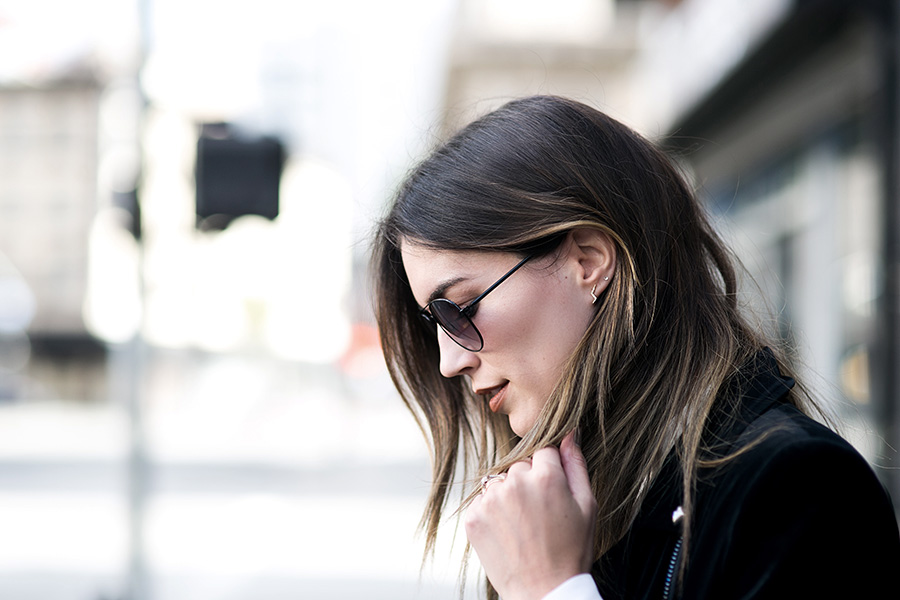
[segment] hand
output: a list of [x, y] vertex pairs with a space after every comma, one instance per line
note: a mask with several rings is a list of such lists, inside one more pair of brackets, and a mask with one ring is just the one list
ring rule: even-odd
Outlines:
[[469, 506], [464, 519], [467, 536], [476, 552], [491, 583], [504, 600], [538, 600], [571, 577], [589, 571], [593, 560], [594, 527], [596, 519], [596, 501], [593, 496], [583, 455], [575, 443], [573, 432], [563, 439], [559, 449], [551, 446], [537, 451], [530, 461], [521, 461], [510, 467], [506, 480], [493, 484]]

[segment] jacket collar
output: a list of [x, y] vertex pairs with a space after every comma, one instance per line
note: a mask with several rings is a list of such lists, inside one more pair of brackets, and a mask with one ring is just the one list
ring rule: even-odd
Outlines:
[[[703, 445], [719, 456], [727, 454], [748, 425], [773, 406], [783, 402], [785, 396], [794, 385], [794, 379], [781, 375], [774, 356], [770, 349], [764, 347], [729, 383], [725, 392], [716, 401], [703, 435]], [[681, 534], [681, 519], [674, 519], [673, 515], [683, 502], [683, 492], [681, 462], [674, 448], [667, 458], [651, 486], [632, 527], [647, 528]]]

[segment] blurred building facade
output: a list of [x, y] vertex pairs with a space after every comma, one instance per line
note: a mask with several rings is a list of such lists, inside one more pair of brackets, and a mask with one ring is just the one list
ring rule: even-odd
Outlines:
[[[66, 389], [61, 392], [80, 398], [93, 395], [98, 385], [102, 385], [102, 350], [88, 333], [82, 314], [88, 279], [89, 232], [96, 212], [99, 145], [98, 117], [103, 84], [86, 74], [54, 81], [40, 86], [14, 85], [0, 87], [0, 252], [12, 265], [33, 300], [33, 311], [18, 321], [21, 328], [15, 341], [26, 359], [5, 366], [8, 396], [26, 393], [20, 388], [35, 380], [52, 381]], [[22, 372], [27, 366], [28, 371], [42, 373], [37, 378], [25, 377]], [[4, 298], [5, 310], [12, 310], [9, 298]], [[66, 375], [74, 370], [80, 373], [76, 376]]]
[[27, 87], [0, 89], [0, 179], [4, 182], [0, 194], [0, 236], [3, 240], [3, 250], [9, 259], [27, 273], [30, 285], [40, 301], [30, 326], [31, 333], [82, 335], [86, 332], [81, 317], [81, 308], [85, 290], [87, 263], [87, 233], [95, 212], [98, 135], [97, 118], [101, 89], [97, 82], [87, 79], [66, 81], [43, 89]]
[[108, 151], [112, 142], [121, 142], [123, 135], [130, 135], [134, 156], [136, 118], [124, 127], [121, 119], [110, 121], [110, 86], [123, 77], [133, 77], [138, 49], [134, 3], [105, 0], [89, 0], [81, 7], [12, 1], [0, 5], [0, 143], [0, 262], [8, 265], [0, 281], [0, 399], [67, 397], [84, 400], [105, 397], [104, 348], [90, 332], [84, 309], [91, 271], [91, 232], [98, 209], [114, 202]]
[[[847, 426], [845, 433], [870, 459], [896, 499], [900, 496], [900, 480], [897, 476], [900, 392], [900, 288], [898, 284], [898, 142], [898, 11], [894, 0], [859, 3], [814, 0], [779, 5], [777, 17], [719, 78], [673, 119], [664, 142], [685, 160], [711, 210], [778, 318], [772, 327], [795, 349], [808, 383]], [[705, 40], [683, 37], [683, 46], [702, 46]]]
[[640, 121], [639, 103], [635, 97], [638, 91], [633, 83], [633, 69], [639, 46], [639, 29], [656, 3], [642, 2], [563, 0], [551, 4], [538, 2], [515, 3], [504, 0], [462, 0], [459, 4], [447, 69], [445, 111], [442, 129], [445, 136], [479, 115], [515, 97], [532, 94], [551, 93], [615, 108], [621, 120], [634, 124]]

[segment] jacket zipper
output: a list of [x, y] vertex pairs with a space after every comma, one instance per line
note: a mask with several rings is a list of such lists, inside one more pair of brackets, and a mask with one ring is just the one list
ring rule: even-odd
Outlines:
[[674, 596], [675, 586], [674, 584], [676, 569], [683, 541], [683, 537], [679, 537], [674, 547], [670, 562], [666, 576], [663, 593], [663, 600], [671, 600]]
[[[676, 566], [677, 567], [683, 542], [683, 534], [677, 540], [673, 550], [666, 576], [663, 593], [663, 600], [673, 600], [675, 591]], [[676, 525], [680, 525], [684, 515], [682, 507], [678, 505], [672, 514], [672, 522]]]

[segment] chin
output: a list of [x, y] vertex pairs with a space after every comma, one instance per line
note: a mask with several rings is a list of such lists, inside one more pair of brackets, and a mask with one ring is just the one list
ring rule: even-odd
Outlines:
[[522, 420], [514, 420], [512, 416], [510, 416], [509, 423], [511, 429], [519, 438], [523, 437], [530, 431], [534, 424], [534, 421], [530, 419], [525, 422], [520, 421]]

